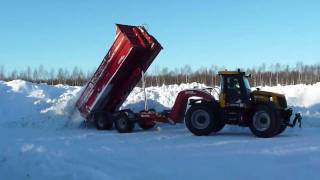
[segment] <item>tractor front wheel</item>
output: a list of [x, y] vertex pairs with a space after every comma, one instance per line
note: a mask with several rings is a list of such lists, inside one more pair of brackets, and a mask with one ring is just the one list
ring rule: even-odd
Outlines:
[[224, 128], [225, 124], [226, 123], [219, 123], [219, 124], [215, 126], [212, 132], [216, 133], [220, 131]]
[[186, 116], [185, 120], [186, 126], [189, 130], [191, 132], [195, 135], [199, 136], [208, 135], [213, 132], [217, 132], [223, 128], [223, 126], [219, 123], [218, 118], [215, 114], [213, 109], [209, 105], [202, 103], [198, 104], [195, 104], [190, 107], [186, 114]]
[[282, 121], [277, 112], [276, 108], [271, 104], [260, 104], [262, 105], [257, 105], [253, 114], [249, 127], [252, 132], [255, 136], [265, 138], [269, 138], [274, 136], [278, 134], [282, 130], [281, 127]]
[[285, 123], [286, 122], [282, 122], [281, 126], [278, 133], [277, 134], [277, 135], [282, 133], [286, 130], [287, 126]]

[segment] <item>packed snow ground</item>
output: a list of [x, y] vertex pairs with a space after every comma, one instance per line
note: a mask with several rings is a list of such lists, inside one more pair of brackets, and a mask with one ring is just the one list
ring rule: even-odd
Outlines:
[[[74, 104], [82, 87], [59, 86], [50, 86], [43, 84], [35, 84], [19, 80], [8, 82], [0, 82], [0, 179], [8, 180], [13, 179], [118, 179], [319, 179], [320, 173], [320, 93], [320, 84], [267, 87], [261, 89], [286, 94], [288, 104], [303, 115], [303, 128], [288, 129], [280, 136], [269, 139], [263, 139], [254, 137], [247, 128], [229, 126], [217, 134], [205, 137], [195, 137], [181, 124], [174, 126], [163, 124], [150, 131], [143, 131], [136, 127], [135, 133], [127, 134], [119, 134], [115, 131], [98, 131], [91, 127], [85, 128], [81, 126], [82, 119], [74, 108]], [[159, 111], [170, 108], [173, 104], [178, 91], [196, 86], [204, 87], [204, 85], [194, 83], [188, 84], [153, 87], [147, 88], [149, 106]], [[124, 104], [122, 108], [130, 108], [136, 111], [143, 109], [143, 94], [141, 88], [135, 88]]]

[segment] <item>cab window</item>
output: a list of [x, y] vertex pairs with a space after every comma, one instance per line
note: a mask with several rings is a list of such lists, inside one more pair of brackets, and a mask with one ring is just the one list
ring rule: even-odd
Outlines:
[[241, 86], [239, 77], [236, 77], [232, 76], [230, 77], [226, 77], [225, 82], [226, 80], [226, 100], [227, 102], [232, 104], [241, 103]]

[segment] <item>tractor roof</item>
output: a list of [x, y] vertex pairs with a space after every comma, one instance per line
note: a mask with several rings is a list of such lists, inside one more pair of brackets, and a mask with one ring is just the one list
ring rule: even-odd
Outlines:
[[227, 70], [223, 71], [219, 71], [218, 74], [221, 75], [245, 75], [245, 72], [241, 72], [240, 70], [236, 71], [230, 71]]

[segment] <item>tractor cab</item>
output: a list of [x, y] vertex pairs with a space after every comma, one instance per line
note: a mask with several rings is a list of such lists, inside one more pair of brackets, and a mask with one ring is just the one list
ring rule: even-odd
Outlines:
[[246, 76], [244, 72], [243, 72], [239, 71], [220, 71], [219, 74], [221, 78], [220, 85], [221, 89], [219, 97], [219, 101], [220, 105], [221, 108], [232, 107], [246, 107], [248, 106], [250, 102], [250, 98], [251, 90], [248, 78], [250, 76]]

